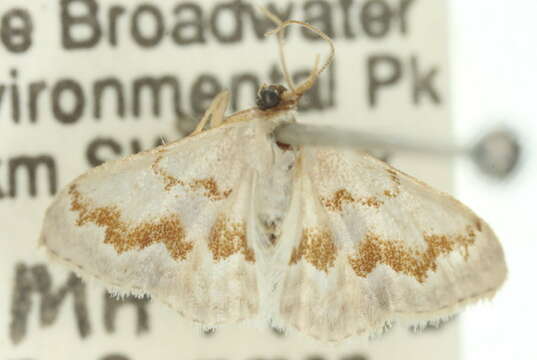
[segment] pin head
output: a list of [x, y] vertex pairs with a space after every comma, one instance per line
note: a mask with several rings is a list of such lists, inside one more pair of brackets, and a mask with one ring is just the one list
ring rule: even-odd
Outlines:
[[482, 137], [472, 149], [470, 154], [475, 163], [482, 172], [498, 179], [506, 179], [515, 172], [520, 164], [522, 155], [522, 149], [518, 138], [515, 133], [507, 129], [499, 129], [490, 132]]

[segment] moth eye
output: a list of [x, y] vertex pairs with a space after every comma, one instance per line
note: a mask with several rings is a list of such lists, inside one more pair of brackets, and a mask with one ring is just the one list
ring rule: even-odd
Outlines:
[[258, 94], [256, 100], [256, 104], [260, 110], [266, 110], [278, 106], [281, 100], [280, 92], [276, 88], [268, 87], [270, 88], [261, 89]]

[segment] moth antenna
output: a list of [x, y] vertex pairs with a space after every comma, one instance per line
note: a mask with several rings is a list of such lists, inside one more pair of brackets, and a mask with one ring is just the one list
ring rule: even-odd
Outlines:
[[313, 68], [308, 77], [304, 82], [299, 85], [298, 89], [294, 91], [294, 94], [299, 95], [303, 94], [305, 92], [313, 86], [319, 75], [321, 71], [318, 70], [320, 60], [320, 56], [316, 54], [315, 61]]
[[[286, 59], [284, 51], [284, 40], [282, 31], [278, 31], [277, 36], [278, 42], [279, 56], [281, 65], [285, 80], [292, 91], [295, 92], [296, 86], [292, 78], [289, 73]], [[277, 26], [277, 28], [273, 30], [266, 33], [265, 36], [272, 35], [276, 29], [278, 29], [282, 26], [283, 22], [279, 17], [266, 8], [260, 5], [257, 5], [261, 12]]]
[[[320, 69], [317, 68], [317, 65], [312, 70], [309, 77], [302, 83], [296, 87], [291, 89], [295, 95], [300, 96], [312, 87], [319, 76], [332, 62], [335, 56], [335, 48], [333, 40], [327, 35], [319, 29], [311, 25], [301, 21], [293, 20], [289, 20], [282, 22], [280, 20], [278, 27], [266, 33], [267, 36], [275, 33], [280, 34], [288, 26], [292, 24], [296, 24], [304, 27], [308, 29], [316, 34], [328, 43], [330, 47], [330, 52], [326, 60]], [[283, 56], [282, 59], [285, 63], [285, 59]], [[281, 46], [283, 47], [283, 41]], [[281, 50], [283, 54], [283, 49]], [[287, 70], [284, 68], [285, 72]]]

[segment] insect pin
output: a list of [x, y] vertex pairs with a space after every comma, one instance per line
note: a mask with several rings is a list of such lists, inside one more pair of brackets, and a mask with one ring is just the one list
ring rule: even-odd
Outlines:
[[[339, 148], [292, 146], [275, 140], [274, 131], [279, 125], [296, 121], [296, 109], [301, 96], [310, 89], [334, 57], [334, 44], [324, 33], [310, 25], [292, 20], [283, 22], [269, 14], [277, 25], [274, 31], [280, 43], [280, 57], [288, 88], [280, 85], [263, 85], [257, 94], [256, 107], [224, 116], [230, 94], [225, 91], [216, 97], [192, 134], [178, 141], [96, 167], [76, 179], [58, 195], [46, 213], [40, 241], [52, 260], [65, 264], [83, 278], [97, 278], [113, 291], [122, 294], [148, 294], [169, 306], [185, 317], [208, 328], [255, 319], [283, 328], [294, 329], [325, 342], [337, 342], [355, 335], [369, 335], [381, 332], [387, 323], [399, 320], [421, 324], [448, 317], [468, 304], [493, 296], [507, 277], [502, 247], [490, 227], [463, 204], [363, 152]], [[296, 86], [289, 75], [283, 52], [282, 30], [292, 24], [304, 26], [326, 40], [331, 48], [330, 55], [320, 68], [318, 58], [308, 78]]]

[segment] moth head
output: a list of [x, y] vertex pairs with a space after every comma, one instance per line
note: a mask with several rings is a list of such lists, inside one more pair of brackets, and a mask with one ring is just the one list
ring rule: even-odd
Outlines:
[[256, 100], [256, 104], [259, 109], [265, 111], [265, 110], [276, 109], [282, 105], [282, 96], [287, 90], [284, 86], [280, 85], [262, 85], [259, 89], [257, 93]]
[[292, 110], [298, 106], [298, 102], [305, 91], [299, 91], [302, 89], [296, 89], [290, 90], [284, 86], [279, 84], [272, 84], [270, 85], [264, 84], [258, 89], [255, 101], [258, 109], [264, 111], [274, 113], [280, 111]]

